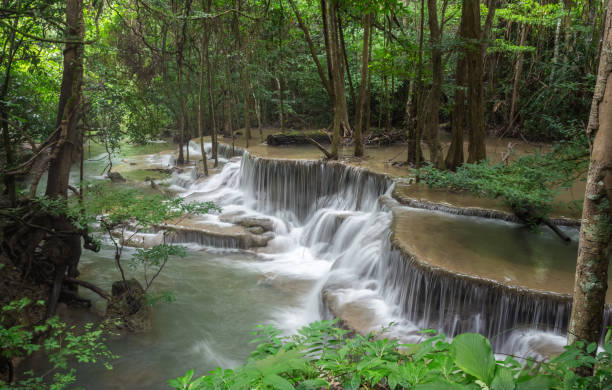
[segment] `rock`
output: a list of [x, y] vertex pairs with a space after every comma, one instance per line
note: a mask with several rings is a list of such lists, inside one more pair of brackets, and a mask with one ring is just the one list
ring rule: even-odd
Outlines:
[[108, 303], [105, 317], [115, 324], [115, 326], [120, 329], [124, 328], [132, 332], [141, 332], [151, 329], [151, 310], [147, 302], [144, 289], [137, 280], [132, 279], [125, 281], [117, 281], [112, 284], [112, 300]]
[[258, 227], [262, 228], [264, 232], [273, 231], [274, 229], [274, 221], [266, 218], [258, 217], [251, 217], [233, 213], [231, 214], [225, 214], [220, 216], [221, 221], [240, 225], [246, 228], [254, 228]]
[[123, 182], [127, 181], [123, 177], [119, 172], [108, 172], [107, 176], [111, 181], [112, 182], [116, 183], [117, 182]]
[[264, 232], [264, 231], [263, 227], [259, 226], [252, 226], [254, 227], [250, 227], [246, 228], [247, 231], [253, 234], [263, 234]]
[[273, 234], [269, 233], [263, 234], [257, 234], [245, 233], [247, 234], [247, 238], [248, 246], [251, 247], [265, 247], [269, 241], [273, 239], [274, 238]]

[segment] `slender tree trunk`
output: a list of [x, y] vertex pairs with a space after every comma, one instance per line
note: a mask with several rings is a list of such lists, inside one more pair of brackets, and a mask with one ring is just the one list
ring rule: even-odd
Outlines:
[[367, 88], [369, 60], [369, 44], [371, 31], [372, 15], [373, 14], [369, 13], [362, 16], [362, 22], [364, 27], [362, 51], [361, 80], [356, 111], [356, 124], [354, 134], [354, 155], [357, 157], [362, 157], [364, 153], [363, 144], [363, 134], [362, 132], [365, 107], [367, 96]]
[[[326, 77], [324, 73], [323, 68], [319, 60], [308, 28], [304, 22], [294, 0], [288, 0], [296, 16], [299, 25], [303, 32], [308, 45], [311, 56], [317, 68], [317, 72], [322, 83], [328, 94], [331, 104], [334, 100], [332, 86], [330, 81], [331, 73], [332, 72], [328, 72], [328, 77]], [[327, 36], [325, 39], [327, 40]]]
[[[371, 72], [368, 71], [367, 86], [366, 96], [365, 111], [365, 134], [369, 134], [371, 127], [371, 84], [372, 86], [371, 79]], [[369, 46], [368, 50], [369, 54], [369, 62], [373, 61], [372, 60], [373, 35], [373, 30], [370, 27]], [[375, 17], [372, 15], [372, 19]]]
[[459, 57], [457, 60], [455, 81], [456, 85], [453, 110], [451, 118], [451, 126], [452, 140], [445, 160], [446, 168], [453, 171], [464, 162], [464, 153], [463, 148], [466, 111], [465, 93], [466, 85], [467, 65], [463, 53], [458, 53]]
[[251, 114], [250, 110], [251, 96], [251, 86], [249, 66], [250, 62], [250, 53], [249, 42], [248, 38], [245, 47], [245, 64], [243, 74], [243, 85], [244, 107], [245, 134], [247, 148], [248, 148], [250, 139], [252, 138], [251, 129]]
[[414, 163], [417, 170], [420, 166], [421, 158], [421, 146], [420, 144], [422, 128], [422, 124], [424, 120], [423, 115], [424, 102], [423, 101], [424, 90], [422, 72], [423, 74], [423, 63], [424, 23], [424, 15], [425, 1], [421, 0], [420, 3], [418, 39], [418, 59], [416, 81], [417, 85], [416, 90], [417, 101], [416, 116], [416, 126], [410, 127], [408, 129], [408, 139], [407, 162], [410, 163]]
[[331, 62], [332, 82], [334, 93], [334, 101], [333, 110], [334, 114], [333, 125], [332, 150], [331, 155], [333, 159], [337, 159], [339, 150], [340, 132], [342, 130], [345, 137], [353, 134], [348, 121], [348, 112], [347, 107], [342, 56], [340, 52], [337, 19], [337, 15], [338, 5], [337, 0], [322, 0], [324, 20], [326, 26], [325, 30], [329, 33], [328, 42], [328, 57]]
[[425, 142], [428, 146], [430, 153], [430, 159], [437, 168], [444, 169], [444, 158], [439, 139], [439, 113], [441, 96], [442, 80], [442, 60], [441, 37], [441, 31], [437, 15], [437, 5], [436, 0], [428, 0], [429, 27], [430, 31], [432, 74], [432, 84], [427, 99], [425, 99], [426, 108], [425, 113], [426, 119], [423, 125], [423, 130], [426, 136]]
[[[510, 109], [508, 120], [508, 126], [506, 132], [508, 132], [512, 130], [516, 121], [517, 113], [517, 109], [519, 96], [519, 92], [520, 80], [523, 68], [524, 60], [524, 53], [521, 51], [519, 51], [515, 65], [515, 69], [513, 81], [513, 86]], [[524, 46], [526, 42], [526, 37], [528, 34], [529, 26], [525, 24], [521, 24], [521, 29], [520, 46]]]
[[354, 105], [356, 104], [355, 93], [352, 80], [348, 58], [346, 50], [345, 38], [344, 37], [344, 32], [341, 18], [338, 12], [338, 27], [339, 31], [338, 32], [340, 39], [340, 44], [342, 52], [342, 56], [344, 61], [344, 66], [346, 70], [346, 76], [348, 80], [351, 99], [352, 104]]
[[285, 131], [284, 116], [283, 94], [282, 84], [279, 78], [277, 76], [275, 79], [279, 96], [279, 113], [278, 111], [279, 116], [280, 128], [283, 133]]
[[186, 140], [185, 137], [186, 133], [187, 117], [186, 101], [183, 86], [183, 74], [184, 50], [187, 37], [186, 35], [188, 22], [189, 18], [187, 17], [190, 13], [191, 4], [192, 0], [186, 0], [185, 4], [183, 21], [180, 30], [177, 26], [176, 37], [177, 44], [176, 52], [177, 72], [178, 74], [177, 79], [180, 110], [179, 129], [180, 127], [180, 141], [179, 154], [177, 160], [177, 164], [182, 165], [185, 163], [183, 149]]
[[203, 102], [204, 85], [205, 73], [205, 53], [208, 49], [208, 32], [205, 24], [207, 23], [203, 20], [202, 25], [202, 34], [200, 52], [200, 70], [199, 79], [198, 102], [198, 128], [202, 158], [202, 162], [205, 176], [209, 176], [206, 151], [204, 147], [203, 134], [204, 133], [203, 129], [204, 125], [203, 120], [203, 109], [204, 111]]
[[[608, 267], [611, 250], [612, 230], [612, 212], [611, 208], [612, 192], [612, 7], [608, 7], [597, 79], [587, 131], [590, 137], [594, 137], [583, 207], [572, 309], [568, 333], [568, 344], [583, 340], [586, 344], [600, 341], [603, 324], [603, 317], [608, 277]], [[583, 375], [592, 375], [592, 368], [583, 367], [577, 371]]]
[[560, 37], [562, 20], [559, 18], [556, 25], [554, 42], [554, 46], [552, 64], [549, 80], [549, 84], [553, 83], [555, 76], [556, 69], [558, 62], [560, 42]]
[[[6, 53], [7, 62], [5, 66], [5, 74], [2, 86], [0, 98], [0, 118], [3, 137], [3, 141], [5, 153], [5, 164], [4, 169], [8, 170], [12, 168], [15, 161], [13, 153], [13, 146], [10, 139], [9, 126], [8, 108], [5, 103], [7, 99], [13, 60], [19, 45], [16, 40], [16, 34], [15, 30], [18, 26], [19, 18], [15, 18], [13, 22], [13, 28], [9, 33], [8, 41], [9, 41], [8, 53]], [[9, 202], [12, 208], [16, 206], [16, 190], [15, 177], [12, 175], [4, 175], [4, 182]]]
[[466, 52], [466, 59], [468, 66], [468, 88], [467, 95], [468, 113], [467, 117], [469, 132], [468, 163], [472, 163], [486, 159], [486, 148], [485, 141], [486, 133], [484, 123], [484, 102], [483, 79], [484, 68], [483, 65], [483, 55], [484, 45], [482, 41], [482, 36], [480, 20], [480, 2], [477, 0], [465, 0], [465, 4], [466, 16], [464, 25], [466, 38], [469, 39]]
[[[207, 72], [208, 102], [208, 108], [211, 127], [211, 134], [212, 158], [214, 161], [214, 168], [218, 167], [218, 147], [217, 130], [215, 117], [214, 96], [213, 92], [214, 90], [214, 80], [212, 76], [212, 69], [209, 50], [209, 46], [208, 44], [204, 52], [205, 56]], [[210, 37], [212, 33], [211, 25], [211, 21], [207, 20], [206, 24], [208, 43], [210, 43]], [[207, 12], [211, 12], [211, 4], [212, 0], [207, 0]]]

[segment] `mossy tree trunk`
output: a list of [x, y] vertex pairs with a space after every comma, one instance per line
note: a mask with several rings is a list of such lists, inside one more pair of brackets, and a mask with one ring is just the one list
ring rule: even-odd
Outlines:
[[[592, 149], [582, 216], [572, 310], [568, 333], [568, 343], [582, 341], [586, 343], [599, 342], [601, 335], [608, 276], [608, 268], [612, 236], [612, 212], [610, 204], [612, 197], [612, 24], [612, 7], [608, 7], [596, 86], [587, 131], [590, 137], [594, 137]], [[583, 375], [592, 375], [592, 368], [582, 367], [577, 371]]]

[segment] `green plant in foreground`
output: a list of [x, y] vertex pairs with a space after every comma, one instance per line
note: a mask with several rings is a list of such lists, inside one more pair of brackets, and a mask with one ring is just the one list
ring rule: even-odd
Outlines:
[[[181, 390], [216, 389], [322, 389], [392, 389], [436, 390], [526, 390], [567, 389], [612, 389], [612, 368], [610, 364], [612, 346], [607, 340], [597, 358], [584, 353], [583, 345], [568, 346], [562, 354], [546, 362], [539, 362], [529, 359], [522, 365], [513, 357], [497, 360], [487, 339], [481, 335], [469, 333], [459, 335], [449, 341], [444, 335], [429, 331], [424, 331], [424, 340], [418, 344], [403, 344], [374, 334], [349, 336], [349, 332], [336, 327], [336, 321], [323, 321], [313, 323], [299, 330], [297, 334], [289, 337], [280, 337], [280, 331], [271, 326], [260, 326], [255, 333], [257, 346], [246, 363], [235, 370], [217, 368], [205, 376], [194, 378], [194, 371], [190, 370], [186, 375], [169, 381], [172, 388]], [[575, 374], [572, 369], [584, 365], [595, 366], [595, 376], [583, 378]], [[587, 345], [587, 351], [593, 352], [597, 345]]]
[[[102, 324], [97, 327], [90, 323], [84, 325], [83, 329], [78, 329], [74, 326], [69, 326], [54, 317], [47, 320], [41, 325], [36, 325], [29, 329], [22, 325], [5, 326], [8, 314], [21, 312], [27, 305], [32, 304], [27, 297], [2, 307], [0, 315], [0, 342], [1, 360], [8, 362], [16, 358], [26, 358], [38, 351], [43, 352], [48, 362], [48, 368], [46, 372], [42, 373], [31, 371], [26, 372], [16, 381], [7, 383], [0, 380], [0, 390], [33, 390], [44, 389], [59, 390], [67, 388], [76, 381], [76, 369], [68, 365], [73, 362], [84, 363], [93, 363], [102, 362], [108, 370], [112, 369], [109, 361], [117, 357], [108, 350], [105, 342]], [[45, 305], [42, 301], [35, 304]]]

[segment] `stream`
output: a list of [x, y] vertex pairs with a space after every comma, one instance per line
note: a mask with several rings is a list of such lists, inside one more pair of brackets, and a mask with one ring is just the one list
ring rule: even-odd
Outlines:
[[[273, 238], [261, 249], [240, 249], [224, 240], [190, 234], [176, 237], [176, 242], [189, 248], [188, 257], [171, 261], [154, 285], [157, 291], [171, 290], [176, 301], [157, 305], [153, 310], [153, 331], [112, 337], [107, 344], [119, 357], [112, 372], [99, 365], [79, 367], [78, 384], [88, 389], [166, 389], [166, 380], [182, 375], [192, 367], [199, 376], [218, 366], [229, 368], [242, 364], [253, 348], [251, 332], [257, 324], [273, 324], [288, 334], [313, 321], [340, 316], [345, 324], [362, 332], [377, 330], [393, 323], [387, 334], [408, 343], [422, 340], [421, 328], [434, 328], [449, 335], [472, 330], [496, 338], [493, 342], [496, 352], [539, 357], [560, 351], [565, 342], [564, 329], [569, 306], [562, 302], [524, 298], [508, 298], [508, 292], [492, 292], [482, 287], [465, 287], [465, 281], [447, 283], [444, 278], [413, 269], [410, 261], [400, 256], [390, 241], [394, 211], [407, 210], [397, 227], [415, 255], [439, 260], [459, 274], [482, 270], [493, 274], [499, 269], [503, 278], [521, 279], [521, 274], [536, 270], [530, 277], [534, 283], [562, 283], [557, 281], [546, 281], [547, 272], [560, 260], [560, 272], [571, 272], [577, 246], [554, 241], [549, 233], [528, 231], [510, 223], [447, 215], [433, 211], [411, 209], [398, 205], [390, 196], [394, 184], [388, 177], [338, 163], [324, 164], [318, 161], [262, 159], [248, 154], [230, 158], [229, 148], [221, 148], [223, 169], [205, 180], [196, 180], [191, 171], [173, 175], [169, 186], [188, 200], [213, 201], [222, 208], [222, 213], [200, 217], [190, 222], [189, 226], [224, 229], [231, 226], [223, 216], [236, 216], [262, 219], [271, 222]], [[84, 251], [80, 266], [81, 278], [107, 289], [118, 276], [112, 261], [112, 249], [107, 244], [99, 254]], [[104, 302], [84, 290], [83, 295], [93, 300], [95, 310], [104, 311]], [[192, 142], [189, 147], [192, 160], [200, 156], [199, 146]], [[76, 320], [91, 320], [87, 314], [70, 311]], [[157, 156], [165, 164], [171, 164], [172, 157]], [[493, 259], [489, 267], [481, 267], [489, 256]], [[488, 311], [497, 318], [485, 318]], [[455, 244], [445, 245], [454, 238]]]

